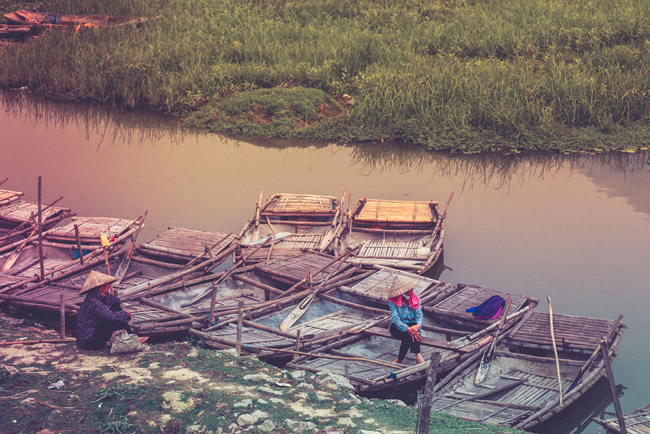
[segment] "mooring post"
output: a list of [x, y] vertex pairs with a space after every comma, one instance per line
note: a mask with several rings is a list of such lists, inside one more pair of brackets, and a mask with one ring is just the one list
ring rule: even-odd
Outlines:
[[60, 335], [61, 339], [65, 339], [65, 296], [62, 292], [60, 295]]
[[345, 363], [344, 367], [345, 371], [345, 378], [349, 380], [350, 375], [350, 371], [349, 364]]
[[79, 228], [77, 224], [74, 224], [75, 235], [77, 247], [78, 254], [79, 256], [80, 262], [83, 266], [84, 262], [83, 251], [82, 251], [80, 235]]
[[617, 417], [619, 428], [621, 434], [627, 434], [624, 417], [620, 404], [617, 393], [615, 381], [613, 375], [613, 371], [611, 366], [611, 362], [605, 338], [604, 337], [600, 344], [604, 362], [615, 410]]
[[433, 352], [429, 366], [427, 370], [427, 378], [424, 390], [421, 399], [420, 412], [419, 410], [416, 434], [428, 434], [429, 430], [431, 408], [432, 406], [433, 393], [436, 382], [437, 372], [441, 357], [440, 352]]
[[241, 348], [242, 344], [241, 342], [242, 338], [243, 316], [243, 308], [244, 302], [240, 299], [238, 306], [237, 330], [236, 335], [236, 349], [238, 356], [241, 356]]
[[44, 263], [43, 249], [42, 224], [42, 207], [41, 194], [42, 190], [41, 186], [42, 176], [38, 175], [38, 229], [39, 249], [40, 271], [40, 280], [43, 281], [45, 276]]
[[296, 353], [294, 353], [293, 358], [294, 359], [296, 359], [298, 356], [299, 351], [300, 353], [300, 345], [301, 331], [299, 328], [296, 333], [296, 345], [295, 349]]

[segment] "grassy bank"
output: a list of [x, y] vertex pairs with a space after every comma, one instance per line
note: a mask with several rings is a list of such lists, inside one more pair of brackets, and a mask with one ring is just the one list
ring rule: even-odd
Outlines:
[[[52, 31], [29, 43], [16, 45], [0, 53], [0, 86], [27, 87], [59, 97], [105, 101], [119, 106], [142, 107], [182, 115], [190, 122], [218, 131], [268, 136], [339, 140], [401, 140], [440, 149], [471, 152], [502, 148], [556, 150], [560, 151], [626, 149], [642, 146], [650, 140], [650, 20], [647, 16], [648, 0], [580, 1], [505, 0], [448, 2], [443, 0], [352, 1], [343, 3], [330, 0], [277, 1], [225, 0], [219, 3], [206, 0], [131, 0], [136, 14], [150, 18], [142, 25], [70, 33]], [[50, 0], [53, 12], [131, 16], [129, 1]]]
[[[74, 344], [0, 345], [0, 433], [44, 433], [63, 432], [86, 433], [230, 433], [253, 432], [323, 434], [327, 432], [355, 433], [362, 429], [381, 433], [406, 434], [413, 432], [417, 409], [388, 401], [361, 398], [338, 386], [326, 376], [280, 370], [250, 357], [239, 358], [231, 352], [217, 352], [177, 342], [153, 345], [144, 353], [111, 356], [108, 351], [86, 352], [78, 350]], [[55, 333], [36, 324], [0, 315], [0, 342], [57, 338]], [[433, 413], [431, 419], [431, 432], [443, 434], [468, 433], [495, 434], [519, 431], [476, 424], [447, 415]], [[60, 390], [47, 387], [61, 380], [64, 385]]]

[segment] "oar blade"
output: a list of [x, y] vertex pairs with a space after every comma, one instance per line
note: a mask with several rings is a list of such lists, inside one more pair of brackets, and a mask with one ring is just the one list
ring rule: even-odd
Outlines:
[[290, 312], [287, 316], [282, 322], [279, 327], [282, 332], [292, 327], [303, 315], [308, 309], [314, 297], [314, 294], [311, 294]]

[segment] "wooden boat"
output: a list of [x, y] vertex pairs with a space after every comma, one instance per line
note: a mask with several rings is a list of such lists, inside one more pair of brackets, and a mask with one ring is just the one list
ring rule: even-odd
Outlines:
[[341, 237], [339, 252], [348, 251], [354, 253], [350, 261], [368, 267], [379, 265], [411, 271], [420, 274], [431, 268], [441, 256], [443, 248], [444, 226], [437, 202], [397, 201], [370, 199], [360, 199], [356, 208], [349, 219]]
[[3, 15], [9, 25], [31, 25], [72, 27], [89, 25], [99, 27], [103, 27], [128, 23], [130, 22], [137, 23], [141, 22], [141, 18], [128, 18], [103, 15], [78, 15], [60, 14], [23, 10], [19, 10]]
[[[650, 404], [647, 404], [627, 414], [623, 417], [626, 430], [628, 434], [650, 434]], [[606, 419], [593, 418], [594, 421], [606, 429], [608, 433], [620, 434], [622, 432], [617, 419], [618, 418]]]
[[238, 239], [235, 235], [217, 232], [213, 232], [183, 228], [173, 227], [154, 239], [137, 247], [138, 256], [134, 257], [134, 261], [146, 262], [154, 264], [177, 264], [184, 265], [198, 257], [211, 257], [219, 254]]
[[[613, 321], [563, 315], [553, 315], [555, 336], [558, 343], [558, 364], [554, 358], [550, 334], [550, 323], [549, 314], [535, 312], [511, 329], [499, 346], [492, 361], [485, 381], [476, 386], [475, 379], [480, 360], [481, 352], [469, 359], [436, 386], [432, 411], [443, 412], [462, 418], [488, 424], [523, 429], [528, 429], [548, 419], [568, 406], [586, 392], [604, 374], [605, 368], [600, 349], [600, 341], [604, 338], [610, 357], [615, 356], [625, 325], [621, 322], [622, 316]], [[561, 399], [559, 390], [560, 383], [563, 391]], [[557, 380], [559, 369], [561, 382]]]
[[38, 34], [38, 30], [32, 25], [14, 25], [0, 24], [0, 39], [22, 39]]
[[348, 304], [344, 306], [330, 301], [317, 300], [311, 305], [309, 313], [300, 318], [293, 326], [283, 331], [278, 328], [280, 323], [300, 302], [307, 295], [303, 292], [290, 297], [275, 299], [273, 305], [261, 305], [255, 309], [247, 311], [240, 328], [238, 324], [238, 315], [233, 315], [230, 320], [225, 317], [215, 326], [203, 331], [192, 329], [190, 333], [203, 339], [207, 345], [217, 349], [232, 348], [239, 348], [242, 352], [256, 354], [259, 358], [267, 360], [285, 361], [318, 345], [322, 345], [339, 338], [351, 329], [372, 319], [373, 315], [362, 308], [355, 309]]
[[24, 195], [24, 193], [22, 192], [8, 190], [4, 190], [0, 189], [0, 206], [3, 206], [20, 199], [20, 197]]
[[271, 196], [264, 205], [260, 206], [261, 199], [257, 204], [254, 218], [249, 220], [242, 230], [241, 245], [241, 250], [237, 252], [236, 259], [246, 256], [246, 251], [255, 247], [261, 243], [267, 242], [266, 246], [247, 259], [247, 263], [255, 263], [274, 258], [279, 258], [299, 255], [305, 249], [327, 253], [332, 252], [334, 241], [342, 232], [344, 215], [342, 208], [345, 192], [340, 200], [332, 196], [281, 193]]
[[[306, 370], [312, 372], [328, 371], [346, 376], [359, 392], [376, 392], [423, 380], [426, 376], [427, 364], [416, 364], [413, 354], [408, 354], [401, 365], [393, 363], [399, 347], [399, 342], [391, 337], [387, 328], [390, 322], [390, 316], [384, 303], [384, 309], [374, 308], [379, 312], [385, 312], [377, 318], [382, 320], [352, 335], [318, 348], [287, 363], [287, 368]], [[425, 313], [422, 329], [421, 351], [425, 360], [429, 360], [433, 353], [440, 353], [441, 357], [437, 375], [443, 376], [470, 358], [490, 341], [481, 336], [477, 336], [467, 340], [464, 345], [455, 347], [450, 344], [451, 337], [466, 336], [467, 330], [440, 327], [434, 315]], [[424, 306], [433, 303], [450, 285], [439, 282], [424, 293], [421, 299]]]

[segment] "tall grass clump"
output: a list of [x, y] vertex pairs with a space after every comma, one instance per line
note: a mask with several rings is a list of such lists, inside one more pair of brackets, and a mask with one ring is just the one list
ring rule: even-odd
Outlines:
[[[271, 97], [286, 98], [286, 92], [258, 92], [296, 87], [318, 91], [316, 100], [305, 92], [295, 93], [311, 111], [309, 129], [319, 123], [318, 138], [397, 139], [445, 149], [473, 150], [491, 147], [564, 148], [556, 141], [584, 129], [601, 134], [617, 134], [646, 128], [650, 109], [650, 19], [647, 14], [648, 0], [551, 0], [493, 1], [395, 0], [380, 3], [369, 0], [336, 1], [170, 0], [117, 0], [109, 3], [98, 0], [50, 0], [57, 13], [127, 15], [133, 14], [147, 18], [140, 26], [131, 25], [75, 32], [49, 31], [39, 38], [7, 48], [0, 55], [0, 85], [7, 87], [25, 86], [57, 97], [105, 101], [118, 106], [141, 107], [200, 118], [206, 124], [219, 117], [213, 128], [230, 129], [223, 121], [230, 98], [243, 98], [258, 107], [230, 123], [250, 122], [260, 124], [257, 112], [273, 113]], [[346, 93], [351, 104], [320, 117], [324, 95], [340, 99]], [[282, 136], [303, 136], [305, 128], [287, 124]], [[565, 145], [585, 149], [597, 147], [582, 138]], [[627, 147], [630, 143], [609, 140], [610, 147]]]

